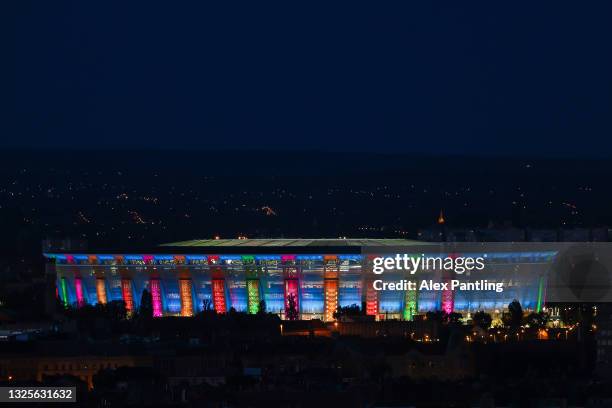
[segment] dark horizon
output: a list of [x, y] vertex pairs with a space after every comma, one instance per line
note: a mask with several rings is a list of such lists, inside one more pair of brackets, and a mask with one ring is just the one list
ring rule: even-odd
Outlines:
[[17, 153], [28, 154], [67, 153], [80, 153], [93, 152], [100, 154], [119, 152], [157, 153], [161, 154], [170, 152], [175, 153], [193, 154], [202, 153], [236, 153], [240, 154], [255, 153], [262, 153], [311, 154], [315, 153], [329, 155], [337, 154], [342, 155], [367, 155], [375, 157], [400, 157], [413, 156], [415, 160], [436, 159], [494, 160], [498, 159], [507, 160], [531, 160], [548, 162], [553, 161], [584, 161], [599, 162], [612, 160], [612, 151], [600, 151], [590, 154], [573, 153], [575, 154], [547, 152], [531, 152], [519, 153], [513, 152], [475, 153], [447, 152], [449, 153], [417, 151], [384, 151], [348, 150], [317, 148], [290, 148], [256, 147], [242, 148], [222, 147], [212, 148], [196, 147], [192, 148], [184, 147], [151, 147], [141, 148], [133, 146], [121, 147], [122, 146], [101, 148], [69, 146], [37, 147], [13, 146], [0, 147], [0, 155]]
[[395, 4], [377, 8], [364, 4], [331, 4], [322, 10], [291, 5], [230, 5], [188, 4], [173, 8], [157, 3], [106, 4], [102, 7], [87, 3], [40, 3], [23, 1], [14, 3], [6, 12], [10, 64], [7, 107], [0, 147], [83, 148], [231, 149], [237, 146], [244, 149], [359, 151], [386, 153], [537, 156], [609, 157], [612, 151], [612, 91], [612, 55], [605, 52], [612, 30], [606, 18], [612, 10], [609, 4], [570, 5], [545, 3], [518, 5]]

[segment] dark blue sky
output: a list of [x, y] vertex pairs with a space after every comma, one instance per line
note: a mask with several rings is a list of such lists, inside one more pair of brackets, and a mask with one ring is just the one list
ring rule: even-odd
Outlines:
[[453, 2], [324, 2], [320, 3], [220, 2], [68, 2], [16, 0], [5, 15], [9, 36], [8, 61], [14, 69], [9, 76], [8, 118], [2, 121], [2, 146], [53, 147], [294, 148], [338, 150], [427, 152], [431, 153], [611, 155], [612, 115], [612, 2], [485, 2], [477, 3]]

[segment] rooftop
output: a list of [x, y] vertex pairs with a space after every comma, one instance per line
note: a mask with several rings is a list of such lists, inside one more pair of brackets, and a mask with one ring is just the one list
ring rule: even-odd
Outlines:
[[215, 239], [193, 240], [162, 244], [161, 247], [318, 247], [353, 247], [372, 246], [376, 247], [385, 246], [394, 246], [423, 245], [422, 242], [412, 240], [396, 239], [374, 239], [365, 238], [361, 239]]

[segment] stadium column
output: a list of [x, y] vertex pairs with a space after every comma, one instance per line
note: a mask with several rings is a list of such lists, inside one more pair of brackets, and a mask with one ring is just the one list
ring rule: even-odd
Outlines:
[[134, 302], [132, 284], [132, 280], [129, 274], [128, 262], [129, 264], [130, 260], [125, 257], [122, 259], [123, 263], [119, 268], [121, 279], [121, 284], [122, 298], [124, 302], [127, 315], [130, 316], [135, 312], [134, 307]]
[[98, 303], [102, 304], [106, 304], [107, 302], [106, 287], [105, 280], [103, 277], [99, 277], [97, 278], [96, 279], [96, 291], [98, 302]]
[[179, 280], [179, 292], [181, 304], [181, 316], [188, 317], [194, 315], [193, 285], [189, 268], [185, 263], [185, 257], [173, 257], [173, 261], [176, 265], [175, 267]]
[[339, 285], [338, 260], [337, 256], [333, 255], [326, 255], [324, 258], [324, 296], [325, 300], [324, 309], [324, 321], [334, 321], [334, 314], [337, 310], [338, 306], [338, 289]]
[[225, 293], [225, 282], [222, 268], [219, 264], [219, 256], [211, 255], [213, 256], [208, 256], [208, 261], [211, 274], [211, 279], [213, 302], [213, 306], [216, 313], [227, 313], [227, 305]]
[[405, 293], [404, 306], [403, 315], [403, 319], [409, 321], [413, 320], [418, 311], [418, 290], [406, 290]]
[[66, 277], [62, 277], [60, 281], [61, 285], [61, 288], [62, 300], [65, 306], [67, 307], [69, 304], [68, 294]]
[[79, 308], [83, 306], [84, 304], [83, 286], [82, 282], [82, 278], [79, 276], [75, 276], [74, 280], [75, 288], [75, 293], [77, 301], [77, 307]]
[[249, 314], [254, 314], [258, 313], [260, 305], [260, 284], [259, 277], [257, 273], [257, 269], [255, 264], [255, 260], [253, 256], [242, 256], [242, 261], [245, 269], [247, 292], [247, 309]]
[[104, 276], [104, 269], [101, 265], [102, 261], [99, 257], [96, 257], [95, 263], [93, 267], [95, 278], [96, 276], [96, 290], [97, 302], [101, 304], [106, 304], [108, 300], [106, 290], [106, 284]]
[[153, 317], [162, 317], [163, 313], [160, 279], [155, 277], [150, 280], [149, 284], [151, 292], [152, 306], [152, 311]]
[[445, 284], [446, 282], [449, 289], [444, 289], [442, 292], [441, 306], [443, 311], [448, 314], [452, 313], [454, 310], [454, 291], [450, 288], [451, 278], [447, 276], [442, 279]]
[[[441, 299], [441, 307], [444, 312], [448, 314], [453, 313], [454, 309], [454, 292], [451, 288], [451, 283], [452, 279], [451, 272], [449, 271], [442, 270], [442, 282], [446, 283], [447, 289], [442, 290]], [[447, 256], [454, 259], [460, 255], [453, 253]]]
[[70, 278], [74, 283], [74, 292], [76, 300], [76, 308], [80, 307], [81, 305], [78, 300], [77, 287], [79, 288], [81, 299], [81, 303], [83, 298], [82, 286], [82, 282], [80, 279], [80, 273], [74, 256], [66, 253], [65, 257], [67, 265], [68, 278], [63, 278], [62, 285], [63, 285], [62, 289], [65, 294], [65, 305], [70, 306], [74, 305], [71, 301], [69, 288]]
[[281, 263], [283, 271], [284, 281], [284, 292], [285, 320], [299, 320], [300, 316], [299, 278], [295, 255], [281, 255]]
[[132, 290], [132, 282], [130, 278], [122, 278], [121, 281], [122, 296], [125, 304], [125, 309], [129, 317], [134, 313], [134, 302]]
[[179, 287], [181, 303], [181, 315], [186, 317], [193, 316], [193, 302], [192, 287], [192, 283], [191, 279], [187, 278], [183, 278], [179, 280]]
[[[79, 277], [79, 269], [76, 265], [76, 261], [74, 255], [66, 254], [66, 270], [68, 273], [68, 278], [63, 280], [62, 285], [64, 285], [63, 290], [64, 288], [66, 292], [65, 299], [66, 299], [65, 304], [68, 306], [73, 306], [75, 305], [74, 301], [75, 299], [71, 297], [70, 285], [71, 281], [74, 282], [74, 293], [76, 298], [77, 277]], [[75, 306], [79, 307], [78, 301]], [[81, 294], [82, 292], [82, 284], [81, 286]]]
[[372, 271], [372, 261], [377, 255], [368, 255], [366, 261], [366, 272], [364, 276], [365, 297], [366, 315], [375, 316], [377, 319], [378, 313], [378, 291], [375, 290], [373, 285], [374, 279], [373, 277], [375, 276]]
[[541, 312], [543, 308], [545, 303], [544, 299], [545, 295], [545, 278], [544, 276], [540, 276], [538, 282], [538, 294], [536, 307], [536, 311], [537, 313]]

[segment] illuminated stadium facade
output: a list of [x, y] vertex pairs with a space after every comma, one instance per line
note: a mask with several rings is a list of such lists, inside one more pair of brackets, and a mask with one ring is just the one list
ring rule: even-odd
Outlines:
[[[464, 277], [469, 280], [486, 279], [490, 282], [504, 282], [505, 290], [501, 293], [486, 291], [374, 291], [373, 280], [381, 278], [371, 272], [371, 256], [364, 254], [363, 247], [392, 248], [421, 244], [403, 240], [340, 239], [298, 240], [283, 239], [265, 240], [246, 240], [196, 240], [164, 245], [145, 253], [125, 253], [105, 251], [90, 253], [45, 253], [50, 269], [56, 274], [57, 294], [63, 304], [77, 306], [122, 300], [129, 312], [137, 311], [144, 288], [151, 292], [153, 316], [191, 316], [205, 309], [224, 314], [232, 309], [240, 312], [257, 313], [264, 303], [267, 312], [277, 313], [284, 320], [293, 303], [301, 319], [319, 319], [331, 321], [338, 306], [358, 305], [365, 308], [365, 313], [380, 319], [397, 319], [410, 320], [417, 314], [433, 310], [454, 311], [464, 313], [480, 310], [495, 312], [505, 308], [514, 299], [519, 299], [524, 309], [539, 311], [544, 306], [547, 276], [555, 253], [550, 251], [531, 252], [488, 252], [486, 270]], [[419, 279], [448, 279], [446, 274], [419, 274]], [[387, 279], [415, 278], [395, 272], [387, 275]]]

